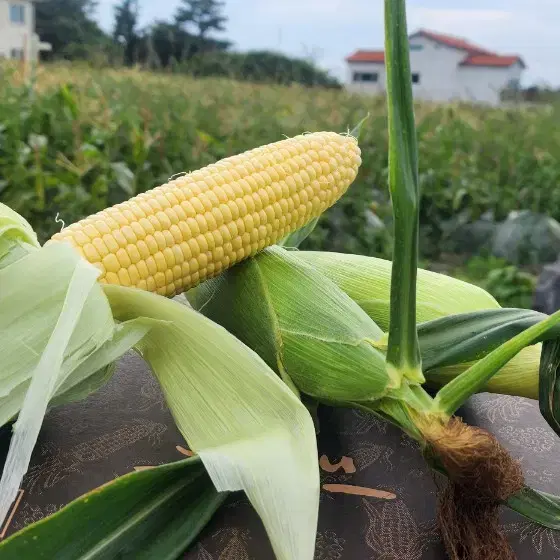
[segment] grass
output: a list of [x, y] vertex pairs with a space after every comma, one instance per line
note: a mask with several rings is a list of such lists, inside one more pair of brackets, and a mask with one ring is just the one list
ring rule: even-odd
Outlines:
[[[387, 131], [385, 99], [359, 96], [342, 91], [248, 84], [220, 79], [194, 79], [178, 75], [146, 73], [134, 70], [99, 70], [73, 65], [42, 65], [30, 81], [24, 81], [18, 68], [0, 67], [0, 200], [27, 217], [44, 241], [61, 226], [54, 220], [57, 213], [66, 224], [164, 182], [173, 174], [202, 167], [217, 159], [306, 131], [329, 130], [348, 131], [369, 112], [360, 140], [364, 161], [358, 178], [344, 199], [326, 214], [304, 247], [385, 256], [391, 255], [390, 214], [387, 185]], [[423, 259], [440, 260], [445, 233], [454, 220], [469, 223], [488, 211], [501, 220], [512, 210], [523, 209], [550, 213], [560, 221], [560, 127], [560, 105], [498, 109], [460, 104], [440, 105], [424, 103], [416, 105], [421, 187], [421, 251]]]

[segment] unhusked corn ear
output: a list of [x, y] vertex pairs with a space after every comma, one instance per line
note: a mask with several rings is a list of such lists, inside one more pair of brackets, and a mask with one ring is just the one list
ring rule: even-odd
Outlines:
[[140, 288], [170, 296], [190, 288], [277, 241], [319, 215], [330, 206], [345, 192], [356, 176], [361, 161], [359, 148], [355, 138], [330, 131], [302, 135], [260, 147], [236, 156], [230, 157], [174, 180], [80, 221], [55, 234], [51, 241], [68, 241], [90, 262], [100, 268], [100, 282]]
[[219, 324], [252, 349], [293, 388], [322, 401], [337, 403], [361, 402], [370, 403], [387, 395], [391, 389], [400, 386], [401, 381], [387, 370], [385, 354], [375, 346], [383, 338], [383, 332], [355, 302], [326, 277], [296, 258], [297, 253], [277, 246], [267, 248], [254, 258], [189, 292], [187, 296], [192, 306], [214, 322]]
[[[391, 271], [392, 267], [391, 261], [374, 257], [327, 252], [299, 251], [294, 256], [312, 266], [336, 284], [364, 309], [368, 314], [383, 330], [388, 331], [389, 323]], [[419, 323], [450, 315], [500, 307], [497, 301], [487, 292], [481, 288], [446, 275], [424, 270], [418, 268], [416, 318]]]
[[[298, 251], [293, 253], [293, 257], [312, 267], [327, 277], [352, 298], [383, 330], [387, 331], [389, 326], [391, 269], [392, 263], [386, 260], [373, 257], [325, 252]], [[465, 313], [487, 309], [496, 309], [501, 306], [490, 294], [481, 288], [448, 276], [429, 271], [418, 269], [417, 284], [417, 323], [433, 320], [453, 314]], [[539, 344], [524, 349], [491, 378], [484, 388], [485, 391], [538, 399], [539, 372], [541, 345]], [[434, 368], [424, 372], [429, 385], [434, 388], [440, 388], [471, 366], [472, 362]]]

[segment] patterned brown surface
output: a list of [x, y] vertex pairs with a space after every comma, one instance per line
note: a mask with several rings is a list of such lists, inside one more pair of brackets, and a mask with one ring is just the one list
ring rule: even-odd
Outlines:
[[[436, 481], [420, 455], [416, 444], [395, 428], [363, 412], [320, 407], [319, 456], [327, 470], [321, 470], [321, 485], [354, 485], [387, 492], [394, 500], [322, 491], [315, 560], [436, 560], [445, 558], [434, 521]], [[84, 401], [51, 410], [45, 423], [24, 484], [24, 493], [8, 530], [8, 534], [55, 511], [70, 500], [111, 479], [139, 467], [164, 463], [185, 457], [177, 446], [185, 447], [185, 443], [175, 427], [157, 385], [140, 359], [132, 355], [123, 359], [116, 375], [108, 385]], [[539, 489], [560, 494], [560, 442], [542, 419], [534, 402], [520, 398], [484, 394], [474, 397], [462, 412], [466, 421], [490, 428], [522, 463], [528, 481]], [[199, 542], [184, 555], [186, 560], [267, 560], [273, 557], [260, 521], [242, 494], [237, 493], [229, 499], [202, 533]], [[560, 533], [538, 527], [508, 510], [503, 515], [503, 523], [510, 540], [520, 559], [560, 560]], [[10, 432], [5, 429], [0, 436], [4, 454]]]

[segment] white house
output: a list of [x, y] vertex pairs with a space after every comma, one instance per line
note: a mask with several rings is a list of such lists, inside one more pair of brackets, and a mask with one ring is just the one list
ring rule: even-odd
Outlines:
[[39, 51], [50, 50], [50, 44], [41, 42], [35, 31], [34, 4], [32, 0], [0, 0], [0, 58], [37, 60]]
[[[440, 101], [460, 100], [496, 104], [500, 101], [500, 92], [506, 88], [518, 86], [525, 64], [518, 55], [501, 55], [475, 45], [464, 39], [425, 30], [420, 30], [409, 36], [412, 81], [415, 98]], [[347, 58], [347, 86], [349, 90], [366, 93], [379, 94], [385, 91], [384, 51], [358, 50]]]

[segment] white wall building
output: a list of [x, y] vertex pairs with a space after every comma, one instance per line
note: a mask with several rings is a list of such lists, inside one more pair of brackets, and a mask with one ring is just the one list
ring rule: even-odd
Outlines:
[[0, 58], [17, 59], [37, 60], [39, 51], [51, 49], [49, 43], [42, 43], [35, 31], [35, 27], [34, 6], [32, 0], [0, 0]]
[[[518, 85], [525, 65], [522, 59], [516, 55], [501, 55], [472, 44], [464, 39], [432, 32], [425, 30], [421, 30], [409, 36], [411, 68], [414, 96], [419, 99], [438, 101], [460, 100], [496, 104], [500, 102], [500, 94], [505, 88]], [[382, 94], [385, 90], [384, 51], [358, 50], [347, 58], [347, 87], [352, 91], [375, 94]]]

